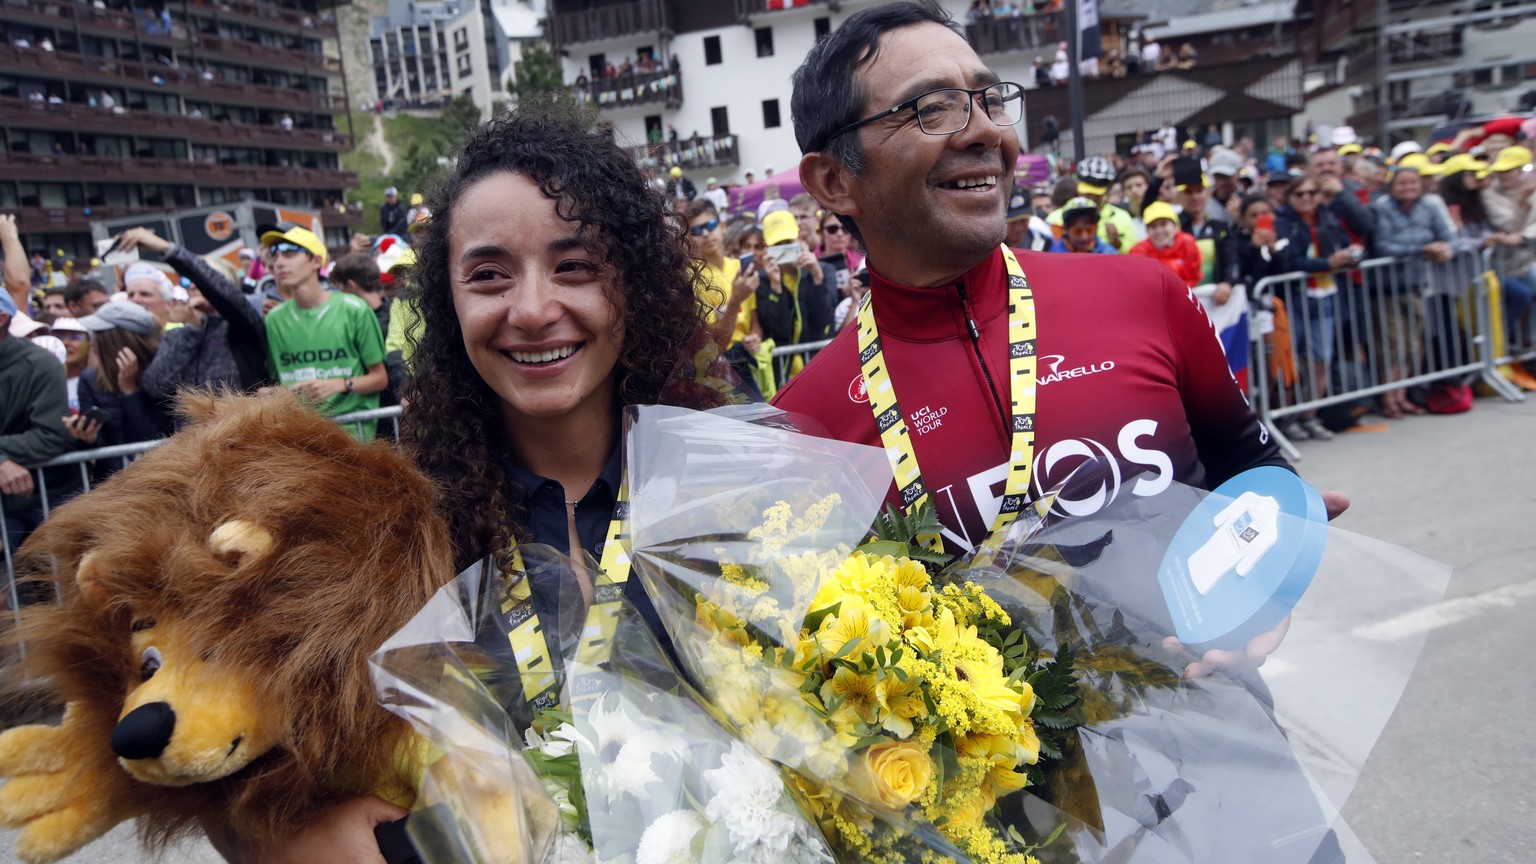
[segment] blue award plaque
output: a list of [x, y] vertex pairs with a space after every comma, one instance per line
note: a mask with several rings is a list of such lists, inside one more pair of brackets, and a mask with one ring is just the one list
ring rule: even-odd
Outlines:
[[1212, 492], [1185, 519], [1166, 550], [1159, 569], [1159, 580], [1177, 638], [1193, 648], [1242, 649], [1251, 638], [1276, 626], [1289, 613], [1309, 585], [1321, 561], [1326, 543], [1327, 517], [1321, 494], [1291, 471], [1267, 465], [1241, 473]]

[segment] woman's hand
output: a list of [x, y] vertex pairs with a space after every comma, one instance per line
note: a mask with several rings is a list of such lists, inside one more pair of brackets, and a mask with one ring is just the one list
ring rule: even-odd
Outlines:
[[160, 237], [148, 228], [138, 227], [126, 230], [119, 238], [116, 248], [125, 252], [140, 248], [156, 254], [164, 254], [170, 250], [170, 242]]
[[796, 265], [803, 272], [810, 274], [813, 282], [819, 283], [823, 282], [824, 276], [821, 263], [810, 250], [803, 248], [796, 261]]
[[730, 304], [740, 306], [755, 290], [758, 282], [756, 266], [754, 262], [748, 262], [742, 266], [738, 274], [732, 282]]
[[98, 438], [102, 425], [96, 420], [80, 415], [73, 415], [62, 418], [66, 431], [78, 441], [88, 446], [94, 445]]
[[1272, 229], [1266, 229], [1261, 228], [1255, 229], [1251, 237], [1252, 245], [1257, 248], [1268, 248], [1272, 250], [1277, 240], [1276, 232]]
[[120, 349], [116, 357], [118, 367], [117, 378], [118, 389], [122, 395], [133, 395], [139, 388], [141, 371], [137, 355], [129, 348], [125, 347]]
[[1326, 259], [1331, 269], [1341, 269], [1349, 266], [1354, 263], [1353, 253], [1347, 248], [1343, 248], [1335, 251]]

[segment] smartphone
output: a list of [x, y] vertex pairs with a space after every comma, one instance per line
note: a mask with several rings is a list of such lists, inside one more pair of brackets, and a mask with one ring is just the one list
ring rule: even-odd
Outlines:
[[748, 252], [748, 254], [740, 256], [740, 262], [742, 270], [746, 270], [747, 268], [755, 265], [756, 258], [754, 254]]
[[110, 416], [105, 408], [98, 406], [94, 406], [81, 413], [87, 420], [93, 420], [103, 427], [108, 423]]
[[1257, 230], [1274, 231], [1274, 218], [1272, 213], [1266, 213], [1257, 217], [1255, 226]]

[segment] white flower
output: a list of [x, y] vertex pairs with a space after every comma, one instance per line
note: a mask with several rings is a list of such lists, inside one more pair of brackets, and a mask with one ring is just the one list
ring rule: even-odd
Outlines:
[[720, 767], [702, 773], [713, 794], [705, 808], [705, 816], [711, 821], [726, 827], [738, 860], [762, 864], [782, 859], [796, 833], [801, 821], [783, 805], [783, 780], [777, 770], [740, 741], [733, 741], [729, 752], [722, 755]]
[[635, 864], [692, 864], [696, 859], [692, 848], [693, 840], [705, 827], [704, 820], [696, 813], [690, 810], [675, 810], [661, 816], [645, 829], [635, 854]]
[[583, 738], [579, 740], [584, 750], [595, 744], [594, 750], [582, 754], [583, 777], [598, 779], [603, 788], [614, 794], [642, 795], [648, 784], [661, 780], [654, 769], [652, 762], [654, 756], [661, 755], [681, 759], [686, 756], [686, 745], [677, 731], [660, 727], [637, 713], [631, 714], [625, 710], [626, 703], [621, 701], [612, 711], [605, 710], [601, 704], [594, 704], [586, 719], [596, 737], [595, 743]]
[[525, 733], [526, 747], [553, 758], [563, 757], [573, 751], [578, 732], [570, 723], [562, 723], [543, 737], [530, 726]]
[[595, 858], [593, 852], [586, 842], [577, 834], [564, 830], [553, 839], [553, 847], [545, 860], [551, 864], [594, 864]]

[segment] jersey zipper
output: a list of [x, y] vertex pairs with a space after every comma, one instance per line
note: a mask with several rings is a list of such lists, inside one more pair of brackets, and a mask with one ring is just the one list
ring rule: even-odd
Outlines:
[[979, 328], [972, 315], [964, 283], [959, 283], [957, 287], [959, 298], [973, 350], [984, 376], [991, 396], [998, 413], [1005, 439], [1011, 426], [996, 388], [995, 383], [983, 355], [980, 345], [980, 335]]

